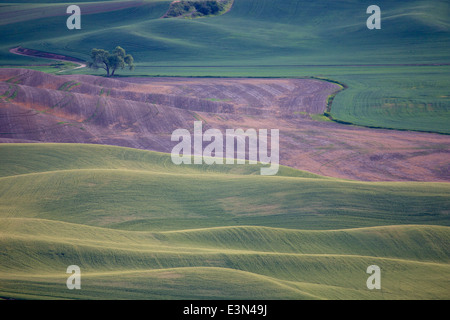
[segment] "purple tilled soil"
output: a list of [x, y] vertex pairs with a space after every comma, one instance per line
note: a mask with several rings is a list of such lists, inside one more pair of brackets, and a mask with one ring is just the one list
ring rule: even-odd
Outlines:
[[176, 142], [171, 142], [171, 134], [176, 129], [183, 128], [192, 132], [194, 121], [203, 121], [203, 130], [214, 128], [223, 132], [227, 129], [280, 129], [280, 164], [327, 176], [368, 181], [450, 181], [449, 162], [450, 136], [436, 134], [364, 128], [311, 119], [311, 115], [324, 113], [327, 97], [341, 89], [333, 83], [311, 79], [288, 79], [136, 78], [114, 79], [84, 75], [57, 76], [24, 69], [0, 69], [0, 143], [26, 142], [90, 143], [122, 146], [170, 153]]

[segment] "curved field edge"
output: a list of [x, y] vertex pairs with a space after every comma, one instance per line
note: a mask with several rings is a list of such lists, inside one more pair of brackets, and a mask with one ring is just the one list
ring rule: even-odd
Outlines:
[[449, 135], [448, 123], [450, 116], [449, 110], [450, 102], [447, 89], [450, 84], [448, 77], [449, 66], [409, 66], [407, 67], [379, 67], [378, 71], [373, 68], [362, 68], [368, 73], [364, 74], [360, 71], [355, 74], [340, 75], [330, 76], [334, 79], [329, 81], [338, 83], [344, 89], [332, 97], [325, 113], [331, 120], [342, 124], [362, 126], [367, 128], [425, 132]]
[[[149, 151], [123, 147], [101, 145], [72, 143], [68, 144], [60, 143], [7, 143], [0, 145], [0, 177], [14, 176], [24, 174], [49, 172], [61, 170], [102, 169], [133, 170], [137, 171], [160, 172], [179, 174], [195, 174], [200, 173], [246, 175], [260, 175], [260, 168], [265, 166], [260, 164], [254, 165], [180, 165], [173, 164], [170, 154], [153, 151]], [[280, 166], [277, 176], [313, 178], [323, 179], [329, 178], [284, 166]]]
[[448, 196], [450, 185], [445, 183], [379, 182], [375, 183], [332, 179], [323, 179], [292, 169], [286, 169], [287, 176], [260, 176], [258, 166], [244, 165], [237, 169], [233, 166], [192, 166], [178, 167], [173, 165], [168, 155], [147, 151], [104, 146], [44, 144], [12, 145], [0, 145], [0, 176], [0, 216], [4, 218], [36, 218], [128, 230], [161, 231], [215, 227], [247, 225], [301, 229], [338, 229], [405, 224], [449, 225], [448, 212], [450, 205]]
[[[449, 242], [450, 228], [434, 226], [403, 226], [318, 232], [249, 227], [241, 228], [217, 228], [205, 230], [154, 233], [121, 231], [33, 219], [2, 219], [1, 242], [6, 251], [2, 252], [0, 284], [0, 296], [11, 298], [78, 298], [101, 299], [107, 297], [141, 299], [232, 299], [344, 299], [446, 299], [450, 295], [447, 289], [450, 268], [446, 251]], [[383, 272], [382, 290], [378, 292], [369, 291], [364, 284], [368, 276], [364, 270], [371, 264], [379, 265]], [[65, 286], [67, 265], [78, 264], [82, 271], [82, 289], [77, 292], [68, 290]], [[356, 245], [363, 249], [373, 247], [369, 255], [337, 253], [342, 244], [352, 251], [352, 245], [342, 240], [342, 233], [351, 237]], [[269, 242], [270, 246], [257, 245], [261, 251], [240, 248], [222, 233], [232, 232], [231, 238], [248, 238], [246, 242]], [[396, 255], [398, 248], [406, 248], [412, 253], [434, 255], [431, 259], [420, 260], [386, 257]], [[303, 246], [310, 248], [316, 253], [301, 254]], [[199, 243], [192, 243], [192, 235], [198, 235]], [[253, 240], [250, 231], [259, 235]], [[292, 244], [299, 245], [294, 254]], [[290, 241], [290, 250], [283, 248]], [[278, 242], [272, 238], [276, 233]]]
[[[54, 144], [0, 145], [3, 176], [0, 181], [0, 297], [37, 299], [74, 298], [190, 299], [194, 298], [293, 299], [448, 299], [450, 227], [442, 226], [448, 224], [448, 183], [372, 183], [296, 176], [265, 177], [249, 172], [231, 173], [223, 169], [187, 168], [181, 169], [171, 164], [169, 155], [118, 147]], [[375, 292], [366, 289], [367, 267], [374, 263], [382, 268], [382, 290]], [[66, 267], [75, 264], [82, 269], [82, 291], [71, 291], [66, 288]], [[303, 227], [330, 230], [303, 230]]]
[[220, 253], [266, 254], [305, 255], [316, 255], [369, 256], [423, 262], [450, 262], [450, 253], [446, 249], [450, 244], [450, 227], [440, 226], [410, 225], [383, 226], [363, 228], [332, 230], [295, 230], [291, 229], [251, 226], [233, 226], [171, 231], [151, 232], [120, 230], [42, 219], [28, 218], [0, 218], [1, 224], [0, 229], [3, 239], [18, 241], [38, 241], [52, 243], [70, 244], [76, 241], [77, 245], [96, 247], [139, 252], [149, 252]]
[[[394, 71], [381, 65], [382, 70], [389, 76], [385, 78], [381, 77], [366, 80], [362, 74], [350, 75], [335, 75], [327, 77], [310, 75], [290, 77], [301, 79], [316, 79], [329, 82], [338, 85], [340, 89], [328, 97], [323, 114], [324, 118], [320, 115], [310, 114], [312, 119], [318, 121], [326, 121], [326, 118], [337, 123], [347, 125], [353, 125], [367, 128], [445, 134], [449, 136], [448, 121], [450, 116], [448, 110], [449, 103], [446, 89], [449, 84], [445, 71], [433, 69], [434, 74], [431, 79], [427, 71], [410, 74], [410, 68], [437, 67], [432, 65], [419, 66], [405, 66], [407, 77], [398, 70], [398, 65], [390, 66]], [[360, 65], [362, 69], [373, 67], [369, 65]], [[222, 79], [229, 76], [219, 75]], [[271, 77], [275, 79], [287, 77]], [[59, 59], [64, 62], [69, 60]], [[352, 83], [348, 85], [344, 82]]]
[[[188, 300], [193, 299], [214, 300], [218, 299], [235, 300], [313, 300], [322, 299], [342, 300], [421, 299], [448, 299], [448, 293], [445, 287], [447, 282], [439, 282], [440, 277], [435, 274], [421, 279], [415, 283], [415, 277], [420, 277], [424, 274], [430, 273], [448, 274], [448, 269], [436, 268], [419, 268], [413, 265], [408, 266], [397, 264], [391, 264], [388, 266], [397, 269], [391, 273], [388, 279], [393, 285], [384, 287], [378, 291], [368, 290], [365, 286], [365, 279], [357, 279], [364, 285], [333, 284], [326, 284], [303, 281], [286, 281], [249, 272], [225, 268], [198, 267], [188, 268], [169, 268], [157, 270], [136, 270], [119, 272], [91, 273], [82, 276], [81, 290], [68, 290], [65, 285], [68, 276], [62, 272], [57, 274], [33, 275], [25, 274], [18, 278], [2, 278], [0, 284], [0, 297], [8, 299], [127, 299], [163, 300], [172, 299]], [[411, 273], [411, 269], [417, 272], [418, 268], [422, 273]], [[330, 276], [339, 277], [339, 272]], [[406, 277], [397, 277], [409, 273]]]
[[[64, 15], [63, 4], [23, 4], [5, 8], [2, 18], [4, 41], [0, 59], [7, 65], [25, 65], [37, 60], [10, 54], [7, 49], [19, 45], [16, 33], [7, 32], [16, 27], [24, 37], [20, 43], [30, 48], [78, 57], [87, 60], [91, 49], [100, 45], [109, 46], [111, 31], [117, 40], [130, 45], [139, 67], [134, 74], [144, 75], [213, 76], [290, 76], [323, 75], [346, 82], [353, 82], [352, 89], [337, 97], [332, 115], [338, 121], [367, 127], [444, 133], [448, 134], [449, 107], [448, 88], [448, 42], [449, 27], [445, 14], [449, 10], [446, 1], [419, 2], [382, 2], [383, 14], [388, 20], [389, 29], [371, 34], [363, 22], [367, 19], [364, 8], [348, 1], [314, 2], [291, 0], [250, 1], [238, 0], [229, 14], [210, 19], [174, 19], [159, 19], [169, 6], [170, 1], [112, 1], [83, 4], [83, 26], [89, 26], [77, 33], [67, 34], [64, 27], [58, 28]], [[44, 32], [36, 26], [36, 21], [50, 27]], [[323, 17], [319, 24], [316, 20], [317, 16]], [[15, 6], [24, 10], [17, 13]], [[421, 11], [419, 16], [416, 11], [419, 6]], [[274, 28], [267, 28], [268, 22]], [[179, 30], [184, 30], [181, 38]]]

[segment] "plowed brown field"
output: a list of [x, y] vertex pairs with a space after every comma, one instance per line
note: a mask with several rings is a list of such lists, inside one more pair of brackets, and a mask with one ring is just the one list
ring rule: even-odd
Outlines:
[[169, 140], [174, 129], [183, 128], [192, 131], [194, 121], [203, 120], [203, 129], [214, 128], [224, 131], [229, 128], [280, 129], [280, 160], [281, 164], [327, 176], [368, 181], [450, 181], [450, 136], [436, 134], [364, 128], [311, 119], [311, 114], [322, 114], [325, 110], [327, 97], [341, 89], [333, 83], [312, 79], [291, 79], [131, 78], [113, 79], [84, 75], [57, 76], [24, 69], [0, 69], [0, 142], [50, 142], [107, 144], [166, 152], [170, 152], [176, 143]]

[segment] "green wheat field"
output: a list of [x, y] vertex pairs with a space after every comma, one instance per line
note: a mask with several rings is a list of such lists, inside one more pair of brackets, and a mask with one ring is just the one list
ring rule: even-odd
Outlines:
[[[244, 170], [235, 171], [236, 166], [198, 166], [181, 167], [173, 165], [169, 155], [118, 147], [69, 144], [9, 144], [0, 146], [0, 220], [1, 244], [0, 295], [8, 298], [160, 299], [269, 299], [449, 299], [450, 259], [450, 230], [448, 217], [450, 185], [442, 183], [368, 183], [325, 178], [283, 167], [277, 176], [267, 177], [258, 175], [259, 166], [246, 165]], [[68, 290], [66, 286], [66, 267], [77, 264], [82, 270], [82, 290]], [[374, 263], [382, 269], [382, 290], [368, 290], [366, 268]]]
[[[260, 176], [260, 165], [175, 166], [168, 154], [120, 147], [84, 144], [0, 143], [0, 299], [399, 299], [450, 299], [450, 184], [427, 182], [360, 182], [320, 176], [282, 166], [276, 176]], [[0, 68], [29, 68], [55, 74], [91, 74], [101, 76], [103, 72], [87, 69], [70, 70], [75, 64], [11, 54], [9, 50], [17, 46], [65, 55], [88, 61], [90, 50], [95, 47], [111, 50], [120, 44], [135, 57], [136, 69], [118, 71], [120, 77], [230, 77], [317, 78], [331, 80], [346, 88], [334, 98], [329, 114], [334, 120], [366, 127], [417, 131], [450, 135], [450, 6], [448, 1], [394, 1], [380, 0], [375, 3], [382, 8], [382, 29], [372, 32], [366, 28], [367, 8], [374, 1], [340, 0], [309, 1], [301, 0], [234, 0], [231, 10], [223, 15], [193, 19], [162, 19], [172, 0], [122, 1], [76, 1], [82, 8], [82, 29], [76, 31], [65, 28], [67, 3], [63, 1], [0, 1]], [[372, 264], [381, 267], [381, 290], [368, 290], [366, 268]], [[66, 285], [68, 265], [78, 265], [81, 270], [81, 290], [69, 290]]]

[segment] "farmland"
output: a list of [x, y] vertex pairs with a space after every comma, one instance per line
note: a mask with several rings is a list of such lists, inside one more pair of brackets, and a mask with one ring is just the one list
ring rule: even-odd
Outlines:
[[56, 76], [34, 71], [15, 69], [0, 69], [0, 93], [4, 106], [0, 111], [0, 139], [4, 142], [49, 142], [92, 143], [122, 146], [170, 153], [175, 144], [169, 139], [174, 130], [180, 128], [193, 129], [193, 121], [203, 121], [205, 129], [214, 127], [223, 131], [229, 128], [274, 128], [274, 118], [280, 133], [280, 164], [324, 176], [367, 181], [401, 181], [446, 182], [450, 180], [447, 157], [450, 147], [449, 136], [416, 132], [368, 129], [319, 120], [314, 117], [325, 113], [327, 97], [338, 91], [337, 97], [343, 93], [337, 84], [315, 79], [249, 79], [209, 78], [205, 79], [187, 78], [123, 78], [111, 79], [81, 75]]
[[[291, 170], [280, 176], [268, 177], [224, 170], [218, 166], [181, 168], [171, 164], [169, 155], [117, 147], [69, 144], [4, 144], [0, 146], [2, 156], [0, 185], [2, 258], [0, 264], [0, 296], [11, 298], [123, 298], [144, 299], [228, 298], [283, 299], [448, 299], [449, 259], [448, 183], [367, 183], [315, 177]], [[378, 264], [383, 270], [383, 291], [370, 292], [365, 286], [367, 265]], [[65, 287], [66, 267], [75, 263], [83, 270], [82, 290], [70, 291]]]
[[[0, 63], [10, 67], [44, 63], [39, 59], [13, 55], [7, 50], [18, 45], [29, 48], [71, 56], [88, 61], [90, 49], [99, 46], [109, 50], [120, 44], [135, 57], [137, 67], [134, 72], [123, 71], [121, 75], [162, 76], [279, 77], [320, 76], [347, 84], [351, 88], [336, 99], [332, 115], [339, 120], [365, 126], [448, 133], [449, 107], [448, 88], [450, 28], [448, 21], [449, 4], [445, 1], [395, 1], [377, 1], [383, 9], [384, 24], [381, 30], [369, 31], [365, 25], [369, 1], [333, 1], [333, 3], [290, 0], [237, 0], [228, 13], [217, 17], [194, 19], [160, 19], [167, 11], [170, 1], [108, 1], [83, 3], [83, 28], [75, 32], [65, 29], [65, 5], [55, 1], [49, 4], [30, 4], [3, 5], [0, 9], [2, 41], [0, 49]], [[77, 73], [92, 73], [92, 70], [76, 70]], [[44, 17], [41, 8], [46, 8]]]
[[[450, 299], [450, 162], [450, 94], [450, 6], [446, 0], [376, 1], [382, 11], [382, 30], [369, 30], [366, 26], [368, 1], [232, 0], [232, 6], [203, 15], [204, 5], [190, 2], [186, 12], [174, 12], [182, 6], [169, 0], [114, 1], [77, 1], [82, 13], [80, 30], [67, 30], [67, 2], [56, 0], [34, 3], [21, 0], [0, 3], [0, 262], [0, 299]], [[260, 176], [261, 165], [173, 165], [170, 153], [176, 142], [171, 141], [172, 131], [182, 128], [191, 132], [195, 121], [201, 121], [204, 129], [280, 129], [280, 169], [275, 176]], [[87, 68], [92, 47], [111, 50], [120, 45], [135, 59], [136, 70], [118, 70], [114, 77], [107, 77], [100, 71]], [[69, 290], [66, 285], [68, 265], [81, 267], [81, 290]], [[366, 284], [370, 264], [381, 267], [381, 290], [369, 290]]]

